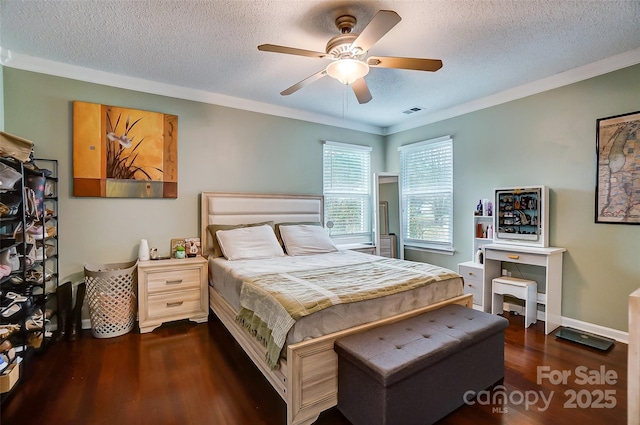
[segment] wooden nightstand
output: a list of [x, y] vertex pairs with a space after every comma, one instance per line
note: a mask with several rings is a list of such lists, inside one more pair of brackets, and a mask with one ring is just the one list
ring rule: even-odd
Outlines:
[[208, 307], [207, 260], [200, 255], [192, 258], [142, 261], [138, 262], [138, 285], [139, 325], [141, 333], [151, 332], [163, 323], [183, 319], [188, 319], [200, 323], [208, 321]]

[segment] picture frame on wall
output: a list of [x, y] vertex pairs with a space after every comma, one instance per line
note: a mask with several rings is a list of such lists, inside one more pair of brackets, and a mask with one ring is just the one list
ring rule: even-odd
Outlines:
[[73, 196], [80, 197], [149, 198], [177, 198], [178, 194], [178, 116], [152, 111], [141, 110], [118, 106], [97, 104], [79, 101], [73, 101]]
[[596, 141], [597, 169], [595, 203], [595, 223], [625, 224], [640, 224], [640, 159], [640, 111], [603, 118], [597, 120]]

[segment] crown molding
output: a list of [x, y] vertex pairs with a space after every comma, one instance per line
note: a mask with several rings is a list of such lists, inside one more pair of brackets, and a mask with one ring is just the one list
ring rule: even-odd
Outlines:
[[175, 98], [200, 102], [270, 115], [304, 121], [380, 135], [384, 134], [382, 128], [366, 124], [280, 106], [199, 90], [101, 71], [80, 66], [72, 65], [17, 53], [11, 51], [0, 46], [0, 64], [7, 67], [114, 87]]
[[408, 130], [458, 116], [508, 102], [554, 89], [608, 73], [640, 63], [640, 48], [638, 48], [589, 64], [542, 79], [481, 98], [427, 115], [410, 121], [386, 128], [385, 134], [388, 135]]
[[640, 63], [640, 48], [636, 49], [542, 79], [430, 114], [391, 127], [379, 127], [291, 108], [283, 107], [215, 93], [125, 76], [15, 53], [0, 46], [0, 62], [2, 66], [136, 91], [194, 101], [298, 120], [385, 136], [412, 129], [547, 91], [578, 82]]

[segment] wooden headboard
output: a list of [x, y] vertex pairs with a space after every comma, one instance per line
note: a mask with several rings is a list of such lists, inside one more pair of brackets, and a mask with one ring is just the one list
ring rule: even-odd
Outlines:
[[266, 221], [271, 221], [275, 223], [286, 222], [317, 222], [324, 223], [323, 214], [323, 197], [318, 195], [251, 194], [247, 193], [231, 193], [201, 192], [201, 213], [200, 217], [201, 229], [200, 235], [203, 255], [207, 256], [212, 245], [212, 239], [206, 227], [210, 224], [245, 224]]

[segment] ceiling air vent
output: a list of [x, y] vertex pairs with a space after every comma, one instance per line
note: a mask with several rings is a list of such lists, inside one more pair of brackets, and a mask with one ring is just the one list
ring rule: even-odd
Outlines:
[[417, 107], [413, 107], [402, 112], [405, 114], [412, 114], [423, 110], [426, 108], [415, 106]]

